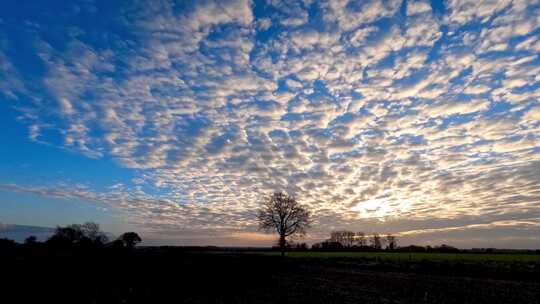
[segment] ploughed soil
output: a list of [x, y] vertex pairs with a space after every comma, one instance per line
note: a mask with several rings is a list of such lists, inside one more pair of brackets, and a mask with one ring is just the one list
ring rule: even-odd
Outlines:
[[513, 272], [510, 266], [503, 275], [488, 269], [484, 271], [473, 265], [383, 265], [353, 262], [345, 260], [302, 259], [252, 254], [185, 252], [171, 250], [137, 251], [135, 252], [92, 252], [78, 253], [60, 252], [0, 258], [0, 267], [2, 303], [540, 303], [540, 279], [537, 266], [527, 273]]

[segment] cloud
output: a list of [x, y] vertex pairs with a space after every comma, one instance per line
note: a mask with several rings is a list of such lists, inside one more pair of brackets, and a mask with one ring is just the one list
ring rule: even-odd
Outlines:
[[524, 114], [523, 119], [529, 121], [536, 121], [536, 122], [540, 121], [540, 107], [534, 107], [529, 110]]
[[16, 93], [26, 93], [23, 82], [20, 80], [20, 76], [16, 69], [5, 54], [0, 50], [0, 76], [3, 80], [0, 84], [0, 92], [6, 97], [10, 99], [18, 99]]
[[476, 100], [474, 101], [466, 102], [462, 102], [458, 101], [446, 103], [441, 103], [433, 105], [426, 107], [425, 111], [427, 115], [431, 117], [444, 116], [448, 116], [458, 114], [462, 115], [487, 110], [489, 107], [489, 102], [482, 100]]
[[[199, 1], [179, 6], [163, 0], [151, 4], [125, 4], [105, 28], [97, 23], [95, 30], [82, 23], [57, 30], [63, 42], [48, 38], [46, 22], [32, 30], [30, 51], [43, 67], [42, 73], [35, 73], [36, 82], [21, 76], [33, 73], [6, 55], [14, 52], [9, 43], [0, 54], [0, 75], [9, 75], [8, 85], [0, 84], [0, 92], [12, 99], [24, 95], [16, 106], [32, 140], [75, 151], [94, 158], [110, 158], [134, 172], [134, 182], [98, 192], [90, 186], [79, 189], [6, 183], [2, 188], [67, 199], [80, 199], [100, 203], [121, 211], [132, 222], [151, 234], [182, 232], [184, 239], [220, 237], [224, 240], [248, 239], [258, 243], [253, 215], [260, 199], [274, 190], [288, 190], [313, 209], [319, 226], [310, 237], [314, 240], [335, 228], [365, 229], [367, 224], [394, 232], [427, 231], [435, 235], [459, 226], [462, 231], [483, 229], [485, 223], [497, 223], [497, 229], [513, 231], [538, 212], [539, 197], [535, 172], [538, 168], [538, 66], [535, 5], [527, 9], [518, 3], [449, 2], [443, 16], [435, 15], [428, 2], [408, 2], [404, 13], [401, 1], [294, 3], [274, 1], [261, 7], [250, 1]], [[425, 228], [430, 218], [439, 226]], [[454, 226], [436, 221], [458, 221]]]
[[272, 25], [272, 23], [271, 19], [266, 17], [267, 18], [262, 18], [257, 21], [257, 26], [260, 31], [265, 31], [269, 29]]
[[415, 1], [413, 2], [408, 2], [407, 5], [407, 16], [411, 16], [417, 14], [427, 13], [431, 12], [431, 5], [427, 2], [419, 1]]
[[448, 2], [447, 7], [450, 13], [445, 17], [450, 24], [463, 25], [471, 21], [476, 19], [481, 22], [484, 23], [488, 22], [489, 17], [501, 11], [509, 6], [510, 1], [477, 2], [475, 1], [460, 1], [454, 0]]

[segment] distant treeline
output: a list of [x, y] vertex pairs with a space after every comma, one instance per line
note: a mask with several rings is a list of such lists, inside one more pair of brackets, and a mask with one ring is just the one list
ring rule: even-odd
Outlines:
[[333, 250], [352, 249], [368, 251], [377, 250], [393, 250], [397, 249], [397, 237], [391, 234], [382, 235], [375, 233], [368, 235], [363, 232], [356, 232], [345, 230], [331, 232], [329, 239], [320, 243], [313, 244], [312, 249], [315, 250]]
[[[369, 234], [369, 235], [363, 232], [355, 232], [346, 230], [332, 231], [328, 240], [312, 244], [311, 248], [305, 243], [297, 243], [291, 242], [287, 244], [287, 249], [294, 251], [310, 250], [315, 251], [384, 251], [396, 251], [402, 249], [397, 246], [398, 238], [391, 234], [381, 235], [377, 233]], [[272, 248], [277, 250], [277, 246]]]
[[[7, 238], [0, 238], [0, 255], [5, 254], [11, 255], [21, 252], [36, 252], [59, 251], [84, 252], [89, 253], [101, 250], [121, 252], [129, 251], [142, 241], [139, 235], [134, 232], [127, 232], [112, 240], [101, 230], [98, 224], [91, 222], [81, 224], [74, 224], [62, 227], [58, 225], [53, 235], [44, 242], [39, 242], [35, 236], [30, 236], [21, 244]], [[306, 243], [296, 242], [286, 242], [287, 251], [308, 251], [331, 252], [348, 251], [375, 252], [379, 251], [402, 252], [428, 252], [451, 253], [517, 253], [540, 254], [540, 250], [523, 250], [488, 248], [459, 249], [449, 245], [443, 244], [439, 246], [420, 246], [416, 245], [398, 246], [398, 238], [391, 234], [382, 235], [377, 233], [369, 234], [362, 232], [354, 232], [346, 230], [332, 231], [328, 240], [316, 243], [310, 246]], [[156, 246], [140, 248], [143, 252], [152, 248], [152, 253], [162, 249], [167, 252], [176, 251], [265, 251], [269, 248], [259, 247], [244, 247], [190, 246]], [[280, 246], [274, 246], [271, 250], [280, 250]]]
[[[437, 246], [422, 246], [416, 245], [398, 246], [398, 238], [392, 234], [388, 234], [382, 235], [377, 233], [369, 234], [362, 232], [355, 232], [346, 230], [332, 231], [330, 237], [326, 240], [321, 242], [315, 243], [310, 247], [307, 243], [295, 242], [291, 242], [287, 244], [288, 251], [322, 251], [320, 252], [345, 251], [373, 252], [379, 251], [410, 252], [468, 253], [519, 253], [540, 254], [540, 250], [518, 250], [508, 249], [486, 248], [460, 249], [446, 244], [442, 244]], [[279, 246], [274, 246], [272, 250], [279, 250]]]
[[126, 232], [114, 240], [110, 240], [108, 236], [101, 230], [98, 224], [92, 222], [88, 222], [83, 224], [74, 224], [63, 227], [59, 226], [56, 228], [54, 234], [44, 242], [39, 242], [35, 236], [30, 236], [21, 244], [9, 239], [0, 239], [0, 254], [11, 254], [19, 252], [23, 250], [35, 252], [60, 251], [84, 252], [89, 253], [98, 250], [110, 250], [123, 251], [133, 249], [136, 245], [142, 241], [138, 234], [134, 232]]

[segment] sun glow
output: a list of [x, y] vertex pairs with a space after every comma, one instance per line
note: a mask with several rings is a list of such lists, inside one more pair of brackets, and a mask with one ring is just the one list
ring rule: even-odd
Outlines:
[[371, 199], [357, 204], [349, 210], [357, 212], [361, 218], [377, 218], [384, 221], [387, 217], [396, 216], [406, 211], [411, 204], [410, 199], [405, 198], [397, 200], [387, 197], [382, 197], [384, 198]]
[[351, 208], [352, 211], [356, 211], [364, 218], [383, 218], [388, 214], [392, 213], [392, 208], [389, 206], [387, 197], [382, 199], [374, 199], [359, 203], [355, 206]]

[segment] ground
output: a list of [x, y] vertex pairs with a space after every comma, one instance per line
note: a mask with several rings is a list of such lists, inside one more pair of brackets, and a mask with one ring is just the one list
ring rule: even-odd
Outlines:
[[467, 256], [440, 254], [421, 255], [370, 253], [291, 253], [283, 259], [273, 253], [187, 252], [170, 248], [164, 249], [139, 250], [129, 253], [106, 253], [100, 252], [79, 254], [59, 253], [53, 255], [21, 256], [2, 259], [3, 278], [9, 278], [8, 284], [3, 284], [4, 294], [18, 299], [9, 303], [40, 302], [51, 299], [55, 303], [336, 303], [540, 303], [540, 271], [538, 255], [510, 256], [485, 255]]

